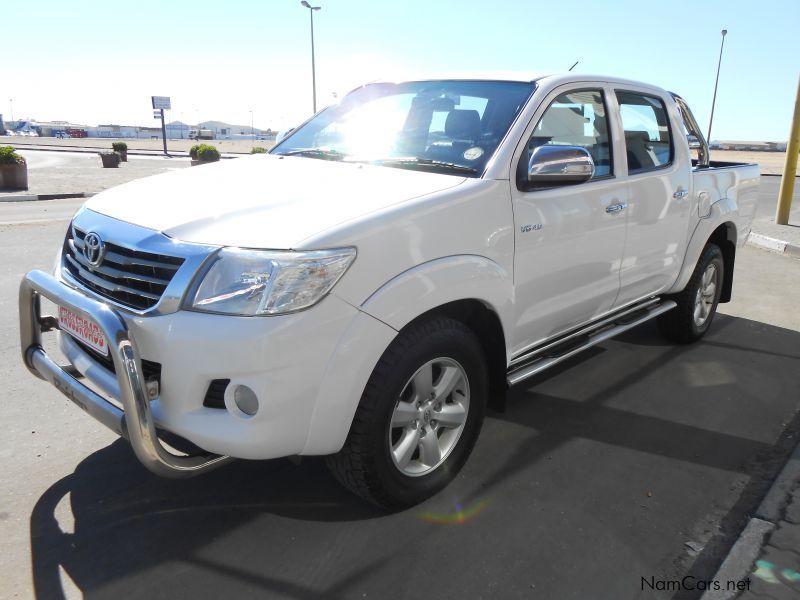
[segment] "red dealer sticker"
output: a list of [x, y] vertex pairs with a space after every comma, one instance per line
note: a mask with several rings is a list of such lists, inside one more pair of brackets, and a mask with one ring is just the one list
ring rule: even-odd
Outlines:
[[99, 326], [85, 317], [81, 316], [66, 308], [59, 306], [59, 325], [61, 330], [68, 333], [101, 354], [107, 356], [108, 352], [107, 341]]

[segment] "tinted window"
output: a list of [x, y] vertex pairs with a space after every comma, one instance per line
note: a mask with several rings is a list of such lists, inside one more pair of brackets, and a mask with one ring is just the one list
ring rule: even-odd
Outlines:
[[612, 171], [612, 160], [606, 113], [602, 92], [598, 90], [570, 91], [560, 95], [551, 103], [535, 128], [528, 145], [528, 159], [534, 148], [544, 145], [560, 145], [579, 146], [585, 148], [591, 155], [595, 164], [594, 178], [610, 175]]
[[657, 168], [670, 164], [674, 158], [668, 116], [663, 101], [657, 97], [627, 92], [617, 92], [620, 109], [621, 120], [625, 135], [626, 151], [629, 173], [635, 173]]

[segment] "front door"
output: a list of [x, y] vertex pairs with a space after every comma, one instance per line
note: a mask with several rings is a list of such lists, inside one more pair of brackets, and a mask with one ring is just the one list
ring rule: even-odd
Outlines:
[[[609, 311], [613, 305], [619, 290], [619, 273], [625, 238], [625, 206], [628, 200], [628, 188], [625, 181], [616, 176], [605, 91], [595, 84], [587, 87], [570, 86], [556, 90], [545, 103], [547, 108], [526, 136], [528, 142], [516, 158], [517, 182], [511, 184], [515, 227], [515, 258], [514, 269], [516, 318], [515, 355], [548, 338], [582, 324]], [[595, 162], [595, 174], [588, 182], [543, 189], [528, 189], [525, 183], [529, 155], [533, 148], [544, 144], [586, 147]]]

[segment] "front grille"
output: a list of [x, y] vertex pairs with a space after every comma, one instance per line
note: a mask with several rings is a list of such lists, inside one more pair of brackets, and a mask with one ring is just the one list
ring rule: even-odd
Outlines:
[[93, 268], [83, 254], [84, 240], [87, 233], [71, 225], [68, 232], [63, 251], [63, 266], [69, 274], [87, 288], [101, 296], [108, 298], [122, 305], [139, 310], [145, 310], [157, 304], [167, 286], [183, 262], [183, 258], [137, 250], [104, 241], [105, 250], [104, 258], [99, 266]]

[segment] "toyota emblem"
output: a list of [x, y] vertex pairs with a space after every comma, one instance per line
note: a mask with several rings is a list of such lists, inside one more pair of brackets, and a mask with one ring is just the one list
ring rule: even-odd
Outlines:
[[84, 241], [83, 253], [85, 258], [92, 267], [98, 267], [103, 259], [105, 251], [105, 246], [103, 241], [97, 233], [91, 232], [85, 236]]

